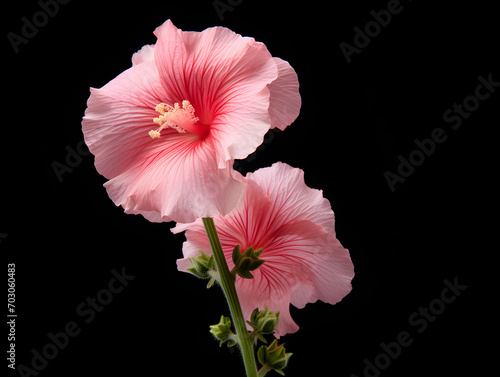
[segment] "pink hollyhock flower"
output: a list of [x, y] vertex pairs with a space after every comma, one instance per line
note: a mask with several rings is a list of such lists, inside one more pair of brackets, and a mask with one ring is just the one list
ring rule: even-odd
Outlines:
[[[260, 258], [266, 262], [252, 273], [255, 279], [246, 279], [236, 276], [236, 287], [245, 319], [249, 321], [251, 312], [256, 308], [263, 309], [267, 306], [273, 311], [280, 311], [279, 323], [275, 333], [277, 337], [299, 330], [297, 324], [292, 320], [289, 309], [290, 304], [302, 309], [306, 304], [320, 300], [334, 305], [350, 292], [354, 269], [348, 250], [344, 248], [336, 237], [334, 226], [334, 214], [328, 200], [322, 197], [322, 191], [309, 188], [305, 184], [303, 171], [283, 163], [277, 163], [268, 168], [260, 169], [242, 179], [245, 184], [245, 193], [243, 198], [234, 210], [226, 216], [215, 217], [214, 221], [230, 271], [234, 266], [232, 255], [233, 248], [238, 244], [243, 252], [247, 247], [264, 248]], [[179, 224], [171, 230], [175, 233], [186, 231], [186, 241], [183, 245], [184, 258], [178, 260], [178, 269], [184, 271], [191, 266], [189, 258], [199, 256], [200, 249], [210, 255], [211, 249], [202, 221], [199, 219], [191, 224]]]
[[110, 180], [105, 185], [110, 198], [117, 204], [124, 207], [126, 213], [141, 214], [152, 221], [192, 222], [199, 217], [212, 217], [219, 214], [227, 214], [236, 204], [243, 192], [243, 184], [236, 179], [232, 167], [234, 159], [244, 159], [260, 145], [266, 132], [271, 128], [285, 129], [298, 115], [301, 103], [296, 73], [287, 62], [271, 56], [264, 44], [257, 42], [252, 38], [241, 36], [224, 27], [213, 27], [200, 32], [184, 32], [177, 28], [168, 20], [154, 32], [158, 39], [156, 45], [146, 45], [132, 57], [133, 66], [99, 89], [92, 88], [82, 125], [86, 143], [93, 154], [98, 172]]

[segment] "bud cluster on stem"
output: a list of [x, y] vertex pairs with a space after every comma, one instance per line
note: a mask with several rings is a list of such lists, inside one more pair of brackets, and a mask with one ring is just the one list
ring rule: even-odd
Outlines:
[[[268, 372], [272, 370], [284, 375], [282, 370], [288, 363], [291, 353], [286, 353], [283, 345], [278, 345], [276, 338], [269, 346], [264, 335], [273, 334], [279, 322], [279, 312], [273, 312], [267, 307], [262, 310], [256, 309], [251, 313], [250, 320], [245, 323], [235, 286], [236, 276], [248, 279], [254, 279], [250, 272], [260, 267], [265, 261], [258, 258], [263, 252], [262, 248], [255, 250], [253, 246], [248, 248], [241, 254], [239, 244], [233, 249], [232, 258], [235, 267], [230, 272], [215, 228], [214, 220], [210, 218], [202, 218], [212, 249], [211, 257], [202, 250], [197, 258], [189, 258], [192, 266], [186, 270], [203, 279], [209, 279], [208, 287], [212, 286], [216, 280], [221, 287], [227, 299], [235, 328], [236, 334], [231, 330], [232, 320], [222, 314], [219, 323], [210, 326], [210, 332], [219, 342], [220, 347], [225, 343], [228, 347], [239, 346], [245, 366], [247, 377], [262, 377]], [[265, 344], [258, 349], [257, 355], [262, 367], [258, 372], [255, 360], [254, 346], [259, 339]], [[247, 331], [246, 323], [252, 328], [251, 332]]]
[[241, 352], [247, 377], [258, 377], [257, 369], [252, 341], [248, 332], [236, 291], [235, 283], [235, 279], [229, 270], [220, 242], [215, 226], [214, 222], [212, 218], [203, 218], [203, 223], [209, 239], [212, 250], [216, 268], [220, 278], [220, 285], [226, 297], [234, 324], [238, 340], [238, 344]]

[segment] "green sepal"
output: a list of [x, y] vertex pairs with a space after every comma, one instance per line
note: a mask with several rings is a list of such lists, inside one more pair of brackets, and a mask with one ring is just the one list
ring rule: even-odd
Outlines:
[[209, 283], [208, 281], [206, 288], [207, 286], [207, 289], [212, 287], [214, 285], [215, 281], [215, 280], [213, 277], [209, 279]]
[[258, 360], [261, 365], [265, 365], [267, 363], [266, 356], [267, 358], [266, 352], [266, 348], [265, 346], [261, 346], [258, 350], [257, 352], [257, 356]]
[[236, 265], [240, 256], [240, 249], [239, 245], [236, 245], [233, 250], [232, 255], [232, 260], [235, 265]]
[[240, 277], [248, 279], [253, 279], [254, 277], [249, 271], [243, 270], [237, 270], [237, 273]]
[[[185, 269], [190, 272], [196, 276], [200, 278], [205, 278], [205, 276], [197, 271], [198, 270], [193, 267]], [[192, 259], [194, 258], [190, 258], [190, 260]], [[193, 264], [192, 260], [191, 263]]]

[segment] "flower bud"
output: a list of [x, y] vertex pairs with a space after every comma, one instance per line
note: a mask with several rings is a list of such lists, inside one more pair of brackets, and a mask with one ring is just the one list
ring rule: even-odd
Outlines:
[[201, 255], [195, 258], [189, 258], [190, 261], [193, 267], [186, 269], [190, 272], [196, 276], [203, 279], [210, 279], [209, 284], [208, 282], [207, 288], [209, 288], [213, 285], [214, 281], [213, 276], [210, 275], [210, 271], [215, 271], [215, 261], [213, 255], [209, 257], [207, 254], [200, 250]]
[[222, 315], [220, 320], [218, 324], [210, 326], [210, 333], [221, 342], [219, 344], [221, 347], [223, 343], [227, 342], [227, 346], [230, 347], [235, 346], [237, 337], [230, 329], [231, 325], [231, 322], [229, 318]]
[[274, 370], [280, 374], [284, 375], [282, 369], [286, 367], [289, 359], [292, 355], [292, 353], [286, 353], [285, 349], [283, 345], [278, 346], [277, 339], [276, 339], [268, 346], [261, 346], [258, 351], [257, 356], [259, 361], [265, 368]]
[[253, 333], [261, 340], [265, 343], [267, 343], [261, 334], [272, 334], [275, 330], [278, 325], [280, 312], [272, 312], [267, 306], [263, 311], [259, 311], [257, 307], [252, 313], [250, 317], [250, 321], [246, 322], [254, 329]]
[[249, 272], [255, 270], [262, 265], [265, 261], [258, 258], [263, 253], [263, 248], [260, 248], [254, 251], [254, 246], [250, 247], [244, 252], [240, 254], [240, 249], [238, 244], [233, 250], [232, 257], [233, 262], [235, 266], [231, 273], [236, 274], [244, 278], [253, 279], [253, 275]]

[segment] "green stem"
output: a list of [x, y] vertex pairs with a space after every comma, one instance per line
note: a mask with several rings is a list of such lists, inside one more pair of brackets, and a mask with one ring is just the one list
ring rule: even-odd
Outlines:
[[202, 218], [211, 246], [217, 269], [220, 276], [220, 284], [228, 302], [231, 314], [238, 338], [239, 342], [239, 346], [241, 351], [245, 367], [247, 377], [258, 377], [254, 353], [253, 344], [247, 329], [235, 287], [235, 277], [230, 273], [218, 236], [213, 219], [211, 218]]
[[265, 365], [259, 370], [258, 375], [258, 377], [264, 377], [267, 373], [268, 372], [272, 370], [272, 368], [271, 368], [266, 365]]

